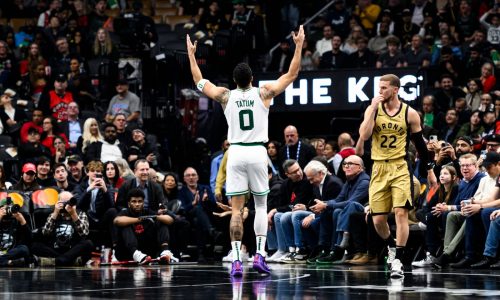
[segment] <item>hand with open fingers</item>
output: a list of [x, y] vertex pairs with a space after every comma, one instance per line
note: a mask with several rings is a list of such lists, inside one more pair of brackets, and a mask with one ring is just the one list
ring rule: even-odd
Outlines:
[[324, 210], [325, 210], [327, 206], [326, 202], [324, 202], [318, 199], [316, 199], [314, 200], [316, 204], [310, 207], [310, 210], [316, 213], [320, 213]]
[[220, 202], [217, 202], [217, 206], [223, 210], [224, 211], [231, 211], [232, 209], [231, 207]]
[[189, 34], [187, 34], [186, 37], [186, 43], [188, 54], [189, 55], [194, 55], [196, 52], [197, 42], [196, 40], [193, 44], [190, 38]]

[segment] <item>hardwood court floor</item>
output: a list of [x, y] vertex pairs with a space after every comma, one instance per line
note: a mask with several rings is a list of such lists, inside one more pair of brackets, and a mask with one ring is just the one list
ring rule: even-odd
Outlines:
[[320, 267], [301, 265], [271, 265], [273, 271], [270, 276], [264, 277], [251, 270], [250, 266], [246, 265], [244, 277], [238, 280], [231, 280], [228, 273], [231, 264], [218, 264], [207, 265], [182, 265], [133, 267], [56, 268], [12, 269], [0, 269], [0, 297], [4, 299], [183, 299], [364, 299], [474, 299], [486, 297], [493, 299], [500, 299], [500, 275], [498, 271], [483, 270], [469, 271], [418, 269], [405, 273], [404, 280], [391, 280], [382, 266], [358, 267]]

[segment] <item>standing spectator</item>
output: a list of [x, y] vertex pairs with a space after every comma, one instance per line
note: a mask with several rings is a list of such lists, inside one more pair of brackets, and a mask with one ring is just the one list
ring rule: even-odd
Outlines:
[[[500, 24], [499, 20], [498, 9], [492, 8], [481, 16], [480, 21], [481, 25], [487, 29], [487, 41], [492, 44], [497, 46], [500, 42]], [[488, 19], [489, 17], [489, 22], [487, 21]]]
[[88, 31], [89, 35], [88, 37], [90, 41], [94, 40], [97, 32], [100, 28], [111, 29], [112, 25], [111, 18], [106, 15], [106, 5], [107, 5], [105, 0], [96, 0], [95, 3], [94, 10], [90, 13], [89, 18], [89, 26]]
[[285, 144], [280, 148], [279, 153], [280, 174], [285, 178], [285, 173], [282, 168], [283, 164], [286, 160], [293, 159], [297, 161], [302, 168], [306, 166], [311, 159], [317, 155], [314, 148], [300, 139], [296, 126], [290, 125], [285, 128], [284, 133]]
[[90, 79], [85, 70], [82, 59], [75, 56], [71, 58], [70, 63], [70, 69], [67, 75], [68, 81], [68, 89], [74, 97], [74, 101], [80, 106], [82, 110], [94, 110], [95, 106], [96, 99], [92, 92], [93, 87], [91, 85]]
[[[70, 64], [71, 54], [68, 41], [66, 37], [61, 36], [55, 41], [56, 49], [57, 47], [57, 52], [53, 54], [49, 61], [49, 64], [51, 68], [51, 74], [58, 76], [58, 74], [65, 74], [69, 73], [70, 68]], [[52, 52], [54, 50], [51, 48]], [[57, 76], [56, 79], [57, 81]]]
[[459, 3], [459, 8], [458, 13], [456, 16], [455, 26], [455, 30], [464, 41], [469, 41], [475, 30], [479, 28], [478, 16], [473, 12], [469, 0], [461, 0]]
[[412, 12], [408, 9], [403, 9], [401, 16], [401, 21], [395, 26], [394, 35], [400, 39], [401, 44], [403, 48], [409, 46], [411, 42], [413, 36], [417, 34], [423, 35], [423, 30], [416, 24], [412, 22]]
[[109, 123], [113, 122], [114, 117], [119, 113], [125, 114], [127, 122], [131, 128], [132, 127], [136, 128], [142, 126], [141, 111], [140, 100], [138, 96], [134, 93], [129, 90], [129, 85], [127, 79], [121, 79], [117, 82], [116, 89], [118, 94], [114, 96], [111, 100], [107, 110], [105, 119]]

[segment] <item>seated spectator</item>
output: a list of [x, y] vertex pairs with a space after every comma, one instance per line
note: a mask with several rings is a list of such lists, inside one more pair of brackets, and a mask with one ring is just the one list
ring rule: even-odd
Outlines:
[[55, 118], [51, 117], [45, 117], [42, 124], [43, 128], [43, 132], [41, 136], [41, 144], [48, 148], [51, 152], [51, 156], [55, 154], [55, 148], [53, 142], [55, 137], [58, 136], [64, 139], [66, 149], [69, 149], [69, 143], [65, 134], [60, 131], [58, 124]]
[[[368, 188], [370, 179], [369, 175], [365, 173], [363, 161], [359, 156], [352, 155], [345, 158], [342, 164], [347, 181], [342, 186], [340, 193], [334, 194], [332, 198], [327, 195], [322, 196], [323, 202], [319, 199], [315, 199], [315, 205], [311, 206], [310, 210], [319, 216], [321, 227], [320, 232], [324, 234], [321, 230], [325, 229], [334, 236], [330, 244], [325, 241], [321, 244], [323, 252], [317, 256], [315, 262], [319, 264], [329, 264], [342, 258], [349, 244], [349, 220], [352, 213], [364, 211], [364, 205], [368, 200]], [[315, 187], [321, 182], [313, 180], [306, 166], [306, 174], [309, 180], [316, 181]], [[331, 222], [331, 224], [326, 223]]]
[[484, 112], [482, 122], [483, 120], [483, 125], [484, 129], [483, 136], [494, 135], [496, 134], [496, 115], [494, 110], [489, 110]]
[[484, 129], [482, 125], [481, 126], [482, 116], [482, 112], [478, 110], [477, 110], [473, 112], [472, 113], [470, 117], [470, 121], [462, 125], [457, 134], [457, 137], [466, 136], [473, 138], [475, 143], [479, 144], [483, 135]]
[[42, 188], [35, 179], [36, 179], [36, 173], [37, 169], [35, 165], [32, 163], [27, 163], [25, 164], [24, 164], [21, 170], [21, 177], [17, 184], [13, 185], [13, 190], [28, 192], [30, 192], [38, 190]]
[[[34, 42], [29, 45], [28, 50], [27, 56], [25, 59], [21, 60], [19, 64], [20, 70], [20, 75], [22, 76], [26, 76], [30, 74], [31, 69], [33, 65], [38, 65], [47, 66], [47, 62], [43, 56], [42, 57], [41, 51], [39, 45], [35, 42]], [[45, 68], [43, 68], [44, 70], [45, 72]]]
[[116, 159], [125, 157], [126, 151], [126, 146], [121, 144], [116, 137], [116, 126], [108, 123], [104, 127], [104, 140], [95, 142], [90, 144], [85, 152], [86, 161], [98, 160], [103, 161], [115, 161]]
[[[281, 183], [280, 188], [279, 196], [268, 208], [268, 219], [269, 227], [267, 236], [268, 250], [277, 250], [272, 256], [267, 259], [268, 262], [280, 262], [288, 256], [288, 260], [292, 261], [295, 250], [295, 244], [293, 232], [293, 226], [291, 222], [292, 210], [298, 210], [307, 211], [307, 206], [313, 198], [313, 188], [304, 175], [302, 169], [297, 161], [293, 159], [287, 159], [283, 164], [283, 169], [285, 173], [286, 179]], [[302, 248], [301, 254], [301, 260], [304, 256], [305, 248], [299, 247]], [[301, 246], [302, 238], [296, 242]]]
[[356, 7], [355, 5], [352, 15], [360, 19], [359, 20], [361, 24], [368, 34], [370, 36], [374, 35], [375, 28], [375, 24], [381, 11], [381, 7], [377, 4], [372, 3], [372, 0], [358, 0]]
[[67, 115], [68, 105], [72, 102], [74, 102], [74, 98], [71, 92], [67, 91], [68, 84], [66, 75], [63, 73], [56, 75], [54, 83], [54, 89], [44, 93], [41, 96], [39, 104], [39, 107], [43, 112], [45, 116], [51, 116], [59, 121], [67, 121]]
[[385, 22], [381, 22], [380, 25], [378, 34], [369, 39], [368, 45], [368, 49], [372, 51], [374, 54], [378, 56], [387, 51], [387, 40], [389, 37], [393, 37], [395, 36], [389, 34], [389, 24]]
[[76, 185], [80, 184], [85, 176], [83, 160], [82, 159], [79, 155], [70, 155], [67, 160], [67, 164], [70, 174], [70, 175], [68, 180], [73, 183], [78, 184]]
[[32, 113], [32, 120], [30, 121], [24, 122], [24, 123], [21, 128], [20, 133], [20, 137], [21, 143], [25, 143], [28, 142], [28, 132], [30, 128], [34, 128], [38, 130], [40, 136], [42, 134], [43, 130], [42, 126], [43, 118], [43, 112], [39, 109], [34, 109]]
[[289, 159], [295, 159], [300, 164], [301, 168], [305, 167], [310, 160], [317, 154], [314, 148], [300, 139], [299, 140], [299, 135], [296, 127], [292, 125], [288, 125], [284, 131], [284, 136], [285, 144], [280, 147], [279, 154], [280, 173], [282, 178], [286, 177], [283, 171], [282, 166], [285, 161]]
[[472, 111], [479, 109], [481, 101], [482, 91], [482, 84], [479, 78], [473, 78], [468, 80], [467, 87], [467, 92], [465, 96], [468, 108]]
[[325, 140], [322, 138], [313, 138], [310, 140], [310, 144], [316, 151], [316, 156], [323, 156], [324, 148], [325, 144]]
[[96, 99], [92, 92], [93, 92], [93, 88], [91, 85], [90, 79], [85, 70], [83, 66], [83, 61], [77, 57], [72, 57], [70, 61], [70, 69], [67, 75], [68, 81], [68, 90], [72, 93], [74, 100], [82, 110], [94, 110], [95, 108]]
[[124, 158], [118, 158], [115, 162], [117, 165], [119, 169], [121, 176], [125, 179], [123, 180], [127, 180], [135, 178], [135, 174], [134, 173], [127, 162]]
[[400, 68], [406, 66], [406, 59], [402, 53], [399, 50], [400, 43], [398, 38], [394, 37], [390, 37], [386, 39], [387, 45], [387, 51], [381, 54], [378, 58], [376, 62], [376, 68]]
[[335, 155], [338, 153], [339, 149], [337, 141], [336, 141], [331, 140], [326, 142], [324, 151], [323, 155], [327, 161], [329, 174], [330, 173], [335, 175], [335, 170], [333, 162]]
[[442, 167], [439, 178], [439, 185], [436, 190], [430, 191], [429, 190], [427, 198], [431, 197], [426, 207], [424, 208], [426, 229], [425, 234], [425, 242], [427, 253], [426, 257], [422, 261], [413, 262], [411, 266], [418, 267], [425, 267], [431, 265], [438, 255], [438, 252], [441, 246], [442, 237], [444, 230], [444, 226], [446, 222], [447, 213], [441, 213], [441, 211], [435, 209], [436, 206], [445, 205], [451, 205], [458, 193], [458, 179], [455, 168], [452, 166], [447, 165]]
[[140, 100], [138, 96], [134, 93], [129, 90], [129, 85], [127, 79], [122, 79], [117, 82], [116, 89], [118, 94], [114, 96], [111, 100], [106, 113], [105, 119], [107, 123], [112, 123], [114, 118], [116, 114], [121, 113], [125, 114], [127, 122], [131, 128], [132, 127], [136, 128], [142, 126]]
[[118, 242], [115, 253], [118, 260], [133, 260], [140, 264], [144, 264], [149, 263], [152, 259], [157, 257], [162, 261], [168, 263], [172, 261], [178, 261], [169, 249], [169, 230], [167, 225], [172, 224], [174, 220], [172, 216], [168, 215], [158, 215], [156, 211], [146, 209], [144, 205], [145, 195], [143, 191], [139, 188], [132, 188], [127, 195], [127, 209], [122, 210], [113, 222], [118, 229]]
[[316, 70], [316, 65], [313, 58], [313, 53], [308, 44], [307, 40], [304, 40], [302, 48], [301, 70], [303, 71], [307, 71]]
[[114, 196], [103, 178], [104, 165], [99, 161], [91, 161], [86, 165], [87, 179], [83, 181], [74, 191], [75, 196], [78, 200], [77, 208], [81, 210], [87, 214], [89, 222], [89, 227], [94, 233], [92, 239], [94, 242], [99, 241], [99, 245], [104, 245], [110, 247], [116, 245], [117, 242], [116, 231], [113, 225], [113, 220], [116, 215]]
[[47, 72], [50, 67], [40, 63], [30, 67], [30, 72], [29, 77], [25, 78], [29, 81], [29, 92], [27, 96], [28, 99], [31, 99], [35, 107], [39, 108], [39, 104], [41, 99], [42, 94], [44, 91], [49, 81], [49, 77]]
[[105, 173], [104, 180], [108, 186], [112, 189], [114, 193], [117, 193], [119, 188], [121, 187], [124, 182], [124, 178], [120, 176], [120, 171], [117, 164], [115, 162], [109, 161], [105, 163], [104, 164], [104, 169]]
[[411, 43], [405, 50], [405, 59], [407, 63], [407, 66], [427, 69], [430, 65], [431, 55], [429, 51], [425, 48], [423, 44], [423, 40], [422, 36], [418, 34], [414, 34], [411, 39]]
[[90, 144], [100, 141], [103, 141], [103, 138], [101, 134], [97, 120], [93, 118], [89, 118], [85, 120], [83, 127], [83, 131], [78, 141], [79, 147], [80, 152], [84, 154], [84, 156]]
[[56, 186], [59, 190], [64, 191], [73, 192], [77, 186], [75, 183], [68, 181], [68, 172], [65, 164], [61, 163], [55, 163], [53, 169], [55, 170], [53, 171], [54, 175], [53, 176], [56, 183]]
[[56, 186], [56, 182], [52, 176], [51, 169], [51, 161], [48, 157], [42, 156], [38, 158], [37, 158], [36, 162], [37, 176], [36, 180], [40, 186], [44, 188], [47, 187], [51, 187]]
[[41, 144], [39, 131], [35, 128], [31, 128], [28, 130], [27, 143], [22, 143], [18, 150], [18, 154], [19, 158], [22, 163], [27, 162], [34, 162], [37, 158], [41, 156], [45, 156], [50, 157], [51, 155], [50, 149]]
[[128, 147], [127, 155], [126, 155], [129, 163], [132, 167], [138, 159], [146, 159], [149, 163], [151, 167], [156, 168], [158, 167], [158, 163], [159, 153], [157, 147], [149, 142], [146, 138], [145, 132], [140, 129], [134, 129], [132, 132], [132, 137], [134, 142]]
[[194, 227], [196, 232], [196, 240], [198, 248], [198, 261], [205, 261], [205, 246], [209, 243], [209, 239], [215, 239], [219, 234], [215, 229], [210, 219], [215, 207], [215, 198], [209, 186], [207, 185], [198, 184], [199, 177], [197, 171], [191, 167], [187, 167], [184, 172], [184, 178], [185, 186], [183, 186], [179, 192], [179, 200], [181, 200], [183, 210], [187, 218]]
[[[434, 214], [437, 215], [447, 213], [445, 229], [443, 253], [434, 261], [434, 265], [440, 268], [446, 266], [450, 261], [451, 256], [456, 251], [461, 240], [464, 238], [465, 228], [464, 222], [466, 217], [462, 215], [460, 211], [463, 204], [462, 200], [474, 197], [482, 198], [486, 194], [481, 194], [484, 190], [478, 190], [482, 178], [486, 175], [478, 171], [477, 162], [477, 157], [473, 154], [467, 154], [460, 157], [460, 168], [463, 178], [459, 184], [458, 193], [451, 205], [439, 203], [433, 208]], [[469, 267], [471, 262], [468, 259]], [[477, 190], [481, 193], [476, 194]]]
[[481, 75], [480, 79], [483, 87], [483, 93], [489, 93], [492, 91], [496, 84], [496, 78], [494, 74], [494, 68], [492, 63], [487, 62], [482, 65], [481, 70]]
[[368, 43], [368, 39], [363, 36], [356, 38], [356, 44], [357, 50], [349, 56], [351, 62], [350, 65], [351, 68], [371, 68], [375, 66], [376, 62], [376, 57], [371, 50], [367, 48]]
[[81, 145], [79, 150], [78, 148], [78, 142], [84, 131], [84, 120], [80, 119], [79, 116], [80, 111], [77, 102], [73, 102], [68, 104], [68, 120], [60, 123], [59, 127], [65, 136], [69, 138], [69, 151], [74, 154], [79, 154], [81, 150]]
[[323, 25], [323, 30], [322, 32], [323, 36], [321, 40], [316, 41], [315, 47], [315, 51], [313, 54], [313, 59], [316, 66], [320, 66], [320, 60], [322, 56], [324, 53], [332, 50], [332, 39], [334, 31], [332, 30], [332, 26], [328, 24], [324, 26]]
[[444, 123], [444, 113], [437, 109], [436, 104], [436, 100], [434, 96], [430, 95], [424, 95], [422, 102], [423, 125], [437, 130], [441, 128]]
[[349, 55], [357, 51], [358, 49], [357, 44], [357, 40], [362, 37], [364, 37], [364, 33], [362, 27], [358, 25], [354, 26], [353, 26], [349, 35], [344, 41], [340, 48], [340, 50], [344, 52]]
[[319, 69], [337, 69], [344, 68], [348, 67], [348, 55], [344, 52], [340, 50], [340, 45], [341, 47], [342, 40], [340, 36], [335, 34], [332, 38], [331, 43], [332, 43], [332, 47], [331, 51], [324, 52], [320, 59]]
[[19, 266], [28, 267], [31, 261], [29, 247], [31, 243], [31, 234], [28, 223], [26, 221], [22, 213], [18, 212], [8, 212], [7, 207], [12, 205], [12, 203], [7, 203], [9, 198], [0, 200], [0, 248], [1, 252], [0, 257], [0, 266], [5, 267]]
[[117, 61], [119, 57], [119, 53], [116, 47], [113, 43], [110, 36], [108, 31], [103, 28], [99, 28], [96, 35], [93, 45], [91, 53], [92, 53], [91, 57], [94, 58], [105, 59], [109, 59], [113, 61]]
[[281, 74], [286, 73], [290, 65], [293, 56], [293, 52], [291, 51], [290, 44], [289, 40], [284, 39], [280, 43], [280, 47], [273, 52], [270, 63], [266, 71], [271, 72], [278, 72]]
[[67, 158], [70, 154], [67, 152], [65, 142], [63, 138], [59, 136], [56, 136], [53, 140], [53, 146], [55, 149], [55, 154], [51, 157], [54, 164], [55, 163], [66, 163]]
[[127, 128], [127, 122], [126, 115], [123, 113], [119, 113], [115, 115], [113, 122], [117, 129], [117, 137], [121, 144], [127, 145], [131, 145], [133, 142], [132, 135], [131, 131]]
[[[49, 64], [51, 68], [51, 73], [56, 76], [62, 78], [62, 74], [66, 80], [67, 79], [66, 75], [69, 71], [70, 59], [72, 55], [70, 51], [69, 44], [67, 38], [63, 36], [58, 36], [60, 37], [56, 37], [55, 46], [56, 44], [56, 50], [49, 60]], [[49, 49], [53, 52], [54, 52], [54, 49]], [[54, 43], [50, 43], [50, 45], [54, 45]]]
[[5, 133], [9, 134], [16, 145], [18, 144], [18, 139], [23, 122], [27, 120], [27, 116], [24, 110], [15, 108], [12, 104], [12, 100], [16, 93], [13, 89], [6, 89], [0, 97], [0, 120], [3, 125]]
[[433, 96], [436, 98], [436, 105], [441, 111], [445, 111], [449, 108], [454, 106], [455, 101], [459, 98], [464, 98], [465, 94], [462, 90], [454, 85], [454, 81], [453, 76], [447, 74], [443, 74], [440, 79], [439, 87]]
[[[93, 246], [92, 242], [87, 239], [89, 232], [89, 225], [87, 215], [82, 211], [76, 209], [74, 196], [70, 192], [64, 191], [59, 194], [59, 198], [54, 208], [53, 212], [48, 218], [42, 230], [42, 234], [44, 238], [43, 242], [34, 242], [32, 246], [32, 252], [37, 258], [36, 260], [39, 266], [72, 266], [76, 264], [82, 265], [90, 259]], [[78, 256], [81, 259], [77, 260]]]
[[271, 161], [271, 166], [275, 175], [279, 175], [279, 168], [280, 170], [279, 164], [278, 149], [280, 148], [280, 144], [276, 141], [272, 140], [268, 142], [266, 147], [267, 149], [268, 156]]

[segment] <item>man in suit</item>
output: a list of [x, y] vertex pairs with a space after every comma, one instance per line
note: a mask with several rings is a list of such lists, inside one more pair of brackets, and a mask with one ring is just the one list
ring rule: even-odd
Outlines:
[[347, 180], [343, 185], [340, 194], [332, 198], [322, 198], [327, 201], [315, 200], [315, 204], [310, 208], [313, 212], [321, 214], [325, 213], [327, 215], [320, 220], [325, 222], [324, 227], [328, 229], [330, 236], [336, 236], [331, 242], [331, 250], [329, 254], [323, 253], [324, 257], [320, 257], [316, 259], [316, 263], [321, 264], [330, 264], [342, 258], [345, 250], [348, 244], [349, 230], [349, 218], [351, 214], [357, 211], [364, 211], [363, 205], [368, 201], [368, 190], [370, 178], [368, 174], [364, 171], [364, 164], [362, 158], [356, 155], [352, 155], [345, 158], [342, 164]]
[[68, 104], [68, 113], [67, 111], [68, 120], [60, 123], [59, 126], [62, 131], [69, 139], [70, 148], [70, 152], [76, 154], [77, 152], [77, 144], [78, 140], [83, 133], [84, 124], [84, 120], [79, 118], [79, 107], [76, 102], [72, 102]]
[[129, 190], [137, 187], [141, 189], [145, 194], [144, 204], [144, 208], [149, 210], [158, 211], [160, 203], [163, 203], [163, 194], [161, 186], [155, 182], [149, 179], [149, 169], [150, 167], [148, 161], [144, 159], [140, 159], [136, 161], [134, 168], [135, 178], [129, 180], [124, 183], [119, 189], [116, 202], [116, 206], [118, 210], [128, 207], [128, 202], [126, 197]]

